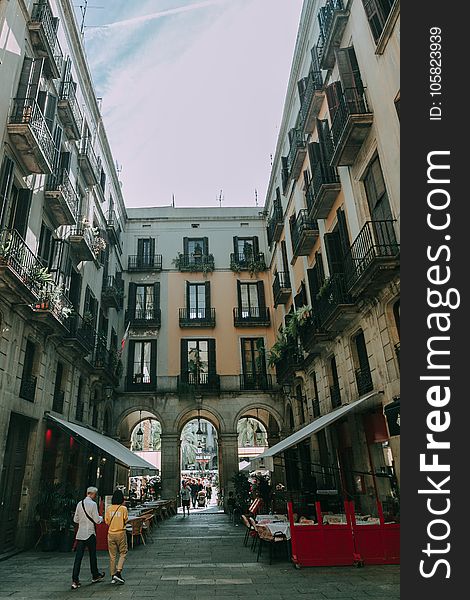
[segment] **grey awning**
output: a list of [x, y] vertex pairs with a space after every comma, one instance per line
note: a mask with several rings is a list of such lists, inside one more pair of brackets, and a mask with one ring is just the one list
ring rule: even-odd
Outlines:
[[127, 448], [119, 442], [109, 437], [83, 426], [63, 420], [47, 412], [46, 417], [57, 424], [62, 428], [84, 439], [113, 457], [119, 462], [131, 469], [133, 475], [139, 475], [156, 473], [157, 471], [154, 466]]
[[281, 453], [285, 450], [297, 444], [330, 425], [350, 412], [366, 401], [383, 392], [372, 392], [365, 395], [353, 402], [342, 406], [335, 410], [318, 418], [293, 434], [282, 440], [251, 461], [261, 465], [262, 459], [275, 456]]

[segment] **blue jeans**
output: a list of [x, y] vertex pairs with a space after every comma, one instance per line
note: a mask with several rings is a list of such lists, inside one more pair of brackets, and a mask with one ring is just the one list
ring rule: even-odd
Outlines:
[[96, 535], [92, 535], [86, 540], [77, 540], [76, 552], [72, 578], [73, 582], [79, 582], [79, 577], [81, 565], [86, 546], [89, 552], [90, 566], [92, 577], [95, 578], [99, 576], [99, 572], [97, 564], [96, 541]]

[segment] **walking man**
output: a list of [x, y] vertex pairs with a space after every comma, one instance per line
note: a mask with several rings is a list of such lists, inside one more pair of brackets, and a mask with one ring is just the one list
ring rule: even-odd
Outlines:
[[199, 489], [199, 488], [198, 484], [196, 480], [193, 480], [190, 487], [191, 487], [191, 496], [192, 506], [194, 510], [196, 508], [197, 496]]
[[78, 523], [78, 530], [76, 536], [77, 544], [72, 579], [72, 589], [78, 589], [81, 585], [79, 579], [81, 564], [86, 546], [89, 552], [91, 575], [92, 573], [92, 583], [98, 583], [104, 578], [105, 573], [99, 571], [97, 564], [96, 543], [96, 535], [95, 526], [103, 521], [102, 517], [98, 513], [98, 508], [95, 501], [98, 491], [96, 487], [89, 487], [87, 490], [87, 496], [77, 504], [73, 522]]
[[183, 518], [185, 515], [185, 508], [189, 517], [190, 508], [191, 490], [191, 489], [185, 480], [183, 483], [180, 493], [180, 495], [182, 504], [183, 514]]

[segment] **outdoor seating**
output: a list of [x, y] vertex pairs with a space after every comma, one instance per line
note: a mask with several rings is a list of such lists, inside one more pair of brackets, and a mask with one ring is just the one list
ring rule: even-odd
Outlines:
[[135, 547], [134, 546], [134, 538], [139, 538], [145, 546], [145, 541], [143, 531], [143, 524], [144, 520], [141, 518], [135, 518], [130, 521], [126, 527], [127, 534], [131, 536], [131, 548]]
[[249, 520], [245, 515], [241, 515], [242, 521], [246, 529], [244, 539], [244, 546], [246, 547], [250, 538], [251, 537], [256, 536], [256, 532], [254, 528], [251, 524]]
[[288, 553], [288, 542], [287, 538], [285, 534], [281, 532], [276, 532], [273, 534], [267, 526], [263, 525], [257, 525], [256, 529], [258, 536], [258, 546], [257, 563], [261, 557], [263, 545], [268, 544], [269, 548], [269, 564], [272, 564], [272, 560], [275, 549], [277, 547], [284, 543]]

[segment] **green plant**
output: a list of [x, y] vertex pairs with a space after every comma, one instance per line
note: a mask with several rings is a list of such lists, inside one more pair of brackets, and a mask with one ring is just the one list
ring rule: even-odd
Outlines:
[[9, 233], [5, 240], [0, 243], [0, 257], [4, 258], [5, 259], [9, 257], [11, 251], [12, 243], [11, 236]]
[[236, 506], [239, 511], [243, 514], [247, 512], [250, 502], [250, 495], [251, 485], [246, 474], [240, 472], [233, 475], [232, 481], [234, 488], [234, 493]]
[[288, 340], [283, 328], [278, 334], [275, 342], [268, 352], [268, 366], [273, 367], [281, 360], [286, 351], [288, 347]]
[[79, 495], [69, 484], [65, 483], [42, 482], [39, 492], [38, 501], [36, 508], [36, 514], [38, 519], [47, 521], [55, 531], [60, 531], [67, 530], [73, 527], [73, 512], [78, 501]]
[[249, 263], [248, 269], [252, 277], [256, 274], [267, 270], [267, 267], [264, 260], [254, 260]]
[[238, 274], [241, 272], [241, 268], [239, 262], [235, 260], [232, 259], [230, 264], [230, 268], [234, 273]]
[[90, 325], [93, 323], [94, 319], [93, 315], [90, 311], [86, 311], [83, 315], [83, 321], [84, 325]]

